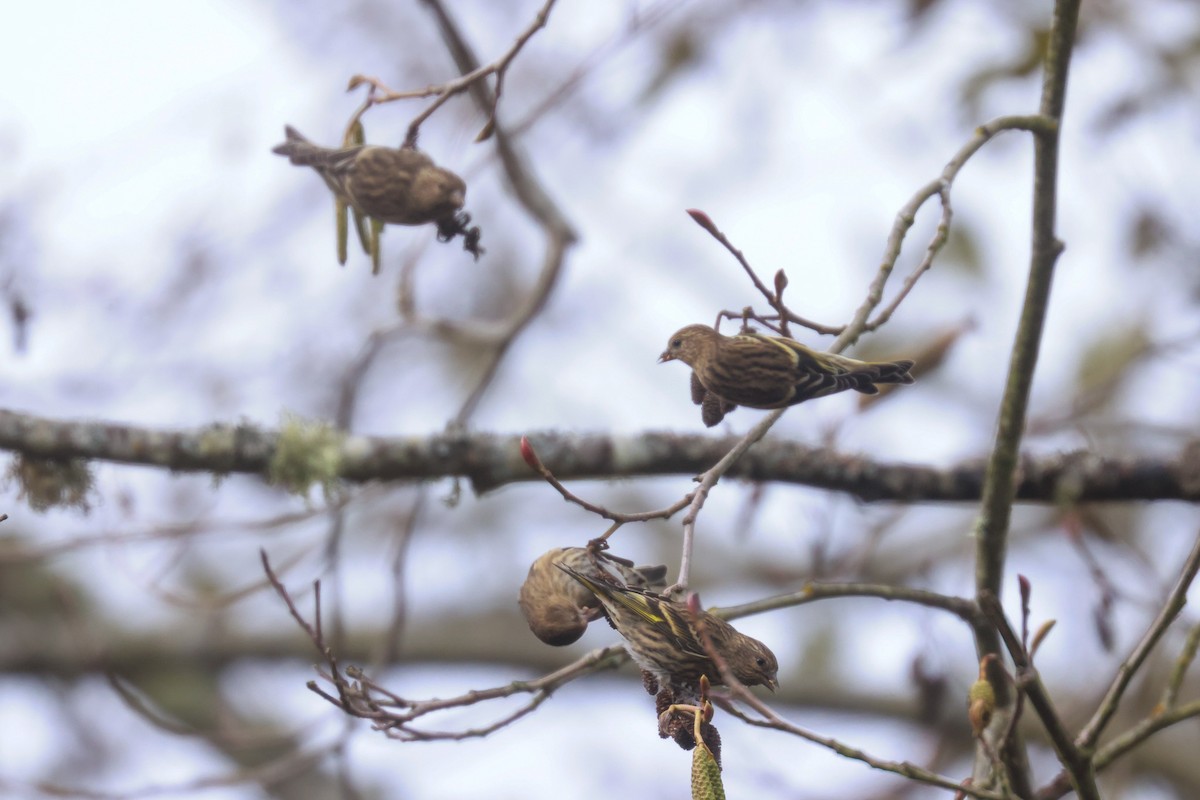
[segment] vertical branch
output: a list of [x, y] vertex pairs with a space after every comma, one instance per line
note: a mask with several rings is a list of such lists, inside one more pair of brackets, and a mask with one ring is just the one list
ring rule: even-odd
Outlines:
[[[518, 201], [542, 229], [546, 244], [542, 267], [535, 285], [521, 304], [503, 324], [503, 332], [492, 345], [488, 361], [479, 380], [451, 423], [451, 427], [463, 427], [476, 408], [500, 367], [502, 359], [515, 339], [541, 311], [556, 284], [569, 250], [576, 240], [576, 233], [562, 212], [545, 190], [528, 160], [495, 117], [497, 96], [484, 80], [469, 81], [469, 91], [477, 106], [490, 116], [492, 139], [511, 190]], [[457, 24], [440, 0], [423, 0], [435, 18], [449, 53], [462, 73], [469, 74], [479, 69], [479, 61], [461, 33]], [[542, 24], [553, 3], [548, 1], [538, 17]], [[530, 28], [529, 35], [538, 28]]]
[[[1045, 63], [1040, 114], [1058, 123], [1049, 130], [1034, 131], [1035, 147], [1031, 257], [1027, 290], [1011, 356], [995, 442], [988, 461], [977, 528], [976, 571], [977, 596], [1000, 595], [1020, 444], [1025, 422], [1032, 379], [1039, 352], [1055, 265], [1063, 246], [1055, 234], [1059, 135], [1064, 105], [1070, 56], [1075, 36], [1080, 0], [1057, 0], [1055, 7]], [[1030, 796], [1031, 792], [1027, 755], [1016, 736], [1002, 756], [1012, 775], [1013, 787], [1019, 796]], [[989, 653], [1000, 654], [1001, 643], [995, 629], [977, 629], [977, 648], [981, 658]], [[1084, 776], [1073, 775], [1080, 798], [1097, 797], [1093, 774], [1088, 770]], [[997, 700], [1004, 705], [1012, 698], [998, 695]], [[1004, 682], [996, 678], [992, 684], [1003, 688]]]

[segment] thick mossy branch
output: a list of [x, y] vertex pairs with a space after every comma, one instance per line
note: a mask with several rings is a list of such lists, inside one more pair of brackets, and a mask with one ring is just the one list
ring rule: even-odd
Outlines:
[[[280, 433], [248, 425], [214, 425], [188, 430], [161, 430], [93, 421], [69, 422], [0, 410], [0, 449], [39, 459], [81, 459], [160, 467], [174, 471], [267, 476], [276, 455]], [[945, 469], [883, 460], [779, 439], [759, 441], [730, 468], [727, 477], [804, 485], [846, 493], [867, 502], [972, 502], [980, 499], [985, 475], [982, 461], [968, 461]], [[511, 483], [543, 480], [520, 456], [520, 435], [459, 432], [406, 437], [337, 437], [337, 478], [353, 483], [372, 481], [421, 481], [463, 476], [481, 494]], [[1086, 451], [1022, 459], [1014, 488], [1017, 501], [1057, 504], [1175, 499], [1200, 503], [1200, 446], [1185, 444], [1175, 459], [1103, 457]], [[658, 432], [628, 436], [544, 431], [527, 434], [542, 459], [559, 480], [589, 480], [652, 476], [693, 476], [708, 470], [738, 442], [737, 438]], [[316, 480], [330, 475], [329, 462], [312, 472]]]

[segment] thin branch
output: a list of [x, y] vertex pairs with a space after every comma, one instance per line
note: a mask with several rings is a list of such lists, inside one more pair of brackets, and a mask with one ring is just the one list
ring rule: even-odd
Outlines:
[[[743, 721], [754, 726], [770, 728], [790, 733], [827, 748], [845, 757], [861, 761], [874, 768], [899, 774], [914, 780], [954, 791], [964, 791], [972, 796], [984, 798], [1001, 798], [1000, 794], [983, 791], [971, 791], [959, 783], [906, 762], [891, 762], [876, 758], [859, 749], [850, 747], [832, 738], [820, 736], [785, 721], [746, 687], [732, 672], [726, 660], [711, 639], [699, 613], [699, 597], [693, 593], [688, 596], [687, 609], [704, 651], [716, 667], [723, 683], [727, 688], [725, 696], [726, 702], [720, 702], [722, 695], [715, 692], [710, 696], [719, 701], [722, 708]], [[763, 719], [752, 718], [732, 704], [733, 699], [742, 701], [762, 715]]]
[[667, 591], [685, 590], [688, 585], [693, 547], [695, 523], [710, 490], [727, 471], [756, 443], [761, 440], [780, 417], [786, 412], [786, 408], [772, 411], [755, 426], [721, 457], [719, 461], [697, 478], [699, 485], [691, 494], [691, 501], [683, 520], [683, 542], [680, 568], [676, 584]]
[[786, 721], [767, 705], [743, 687], [743, 693], [738, 693], [739, 699], [759, 713], [763, 718], [755, 718], [732, 706], [722, 706], [726, 711], [752, 726], [768, 728], [791, 734], [832, 751], [843, 757], [859, 761], [875, 769], [896, 774], [905, 778], [984, 800], [1010, 800], [1009, 796], [994, 791], [977, 788], [930, 771], [907, 761], [891, 761], [877, 758], [857, 748], [851, 747], [834, 738], [820, 735]]
[[976, 128], [973, 135], [948, 162], [939, 177], [918, 190], [899, 211], [888, 238], [880, 267], [866, 300], [856, 313], [854, 320], [867, 319], [882, 299], [883, 287], [901, 253], [904, 238], [915, 221], [917, 212], [930, 199], [936, 196], [941, 200], [942, 212], [934, 234], [921, 261], [906, 278], [896, 296], [873, 319], [863, 324], [863, 332], [874, 331], [887, 322], [915, 285], [922, 274], [931, 268], [935, 257], [948, 239], [953, 212], [950, 195], [953, 182], [971, 157], [998, 133], [1008, 130], [1023, 130], [1031, 132], [1042, 132], [1052, 130], [1056, 123], [1053, 119], [1038, 115], [1028, 116], [1005, 116], [994, 119]]
[[[1079, 0], [1058, 0], [1055, 6], [1045, 63], [1040, 115], [1054, 122], [1035, 130], [1032, 232], [1029, 280], [1012, 351], [993, 449], [989, 458], [976, 532], [976, 594], [981, 603], [988, 596], [1000, 597], [1019, 454], [1035, 366], [1038, 359], [1055, 265], [1063, 247], [1055, 232], [1059, 137], [1071, 54], [1079, 12]], [[1032, 793], [1028, 755], [1016, 734], [1002, 754], [1018, 796], [1029, 797]], [[1065, 765], [1082, 800], [1097, 800], [1098, 795], [1091, 769], [1081, 769], [1077, 763]], [[978, 657], [1000, 653], [1001, 644], [994, 629], [976, 628], [976, 641]], [[1010, 704], [1006, 683], [993, 679], [999, 705]]]
[[[756, 288], [776, 311], [776, 316], [751, 315], [761, 320], [778, 319], [784, 327], [782, 333], [787, 336], [786, 325], [791, 322], [821, 334], [839, 335], [836, 352], [851, 346], [862, 333], [876, 330], [886, 323], [915, 286], [920, 276], [931, 268], [935, 257], [948, 239], [953, 212], [950, 195], [953, 182], [971, 157], [1000, 132], [1008, 130], [1022, 130], [1034, 133], [1052, 133], [1057, 127], [1056, 119], [1043, 115], [998, 117], [976, 128], [971, 139], [965, 142], [945, 166], [940, 176], [917, 190], [898, 212], [885, 246], [884, 255], [866, 296], [849, 323], [843, 326], [829, 326], [809, 320], [794, 313], [782, 301], [782, 291], [773, 291], [766, 286], [742, 253], [703, 211], [689, 209], [688, 214], [734, 256]], [[940, 198], [942, 209], [941, 217], [922, 259], [904, 281], [895, 297], [872, 320], [871, 315], [882, 301], [884, 288], [902, 251], [903, 243], [921, 207], [934, 196]], [[722, 312], [724, 316], [734, 318], [740, 315]], [[748, 308], [742, 315], [752, 312]]]
[[[1071, 737], [1025, 647], [1024, 636], [1018, 637], [1005, 615], [996, 595], [984, 592], [980, 597], [980, 606], [999, 633], [1013, 660], [1016, 670], [1015, 680], [1018, 690], [1028, 699], [1038, 716], [1060, 761], [1070, 776], [1073, 786], [1091, 787], [1092, 795], [1096, 797], [1093, 768], [1089, 754], [1078, 747]], [[1023, 625], [1023, 632], [1028, 626]]]
[[1167, 711], [1148, 717], [1129, 730], [1116, 737], [1097, 751], [1094, 759], [1097, 770], [1107, 767], [1120, 757], [1147, 740], [1156, 733], [1186, 720], [1200, 718], [1200, 699], [1178, 706]]
[[[484, 690], [473, 690], [457, 697], [422, 701], [409, 701], [375, 682], [358, 667], [350, 666], [343, 671], [332, 648], [327, 645], [323, 635], [319, 581], [314, 584], [314, 615], [312, 623], [305, 619], [287, 589], [274, 573], [265, 551], [260, 551], [261, 561], [269, 582], [324, 660], [325, 667], [317, 673], [336, 690], [336, 695], [327, 691], [315, 680], [307, 683], [308, 689], [351, 716], [370, 720], [376, 729], [384, 731], [389, 737], [410, 741], [458, 740], [485, 736], [516, 721], [537, 708], [558, 687], [585, 674], [618, 666], [629, 658], [622, 647], [610, 647], [595, 651], [570, 664], [532, 681], [515, 681], [503, 686]], [[428, 714], [450, 708], [464, 707], [521, 693], [533, 695], [523, 706], [486, 726], [456, 731], [438, 731], [415, 727], [411, 724]]]
[[[462, 80], [479, 108], [489, 115], [488, 130], [515, 198], [542, 229], [546, 245], [539, 277], [519, 308], [502, 324], [500, 335], [493, 343], [482, 375], [450, 424], [451, 429], [462, 428], [473, 413], [496, 374], [503, 358], [517, 337], [543, 308], [560, 275], [568, 251], [578, 237], [556, 203], [550, 198], [528, 161], [495, 118], [496, 96], [483, 80], [467, 79], [482, 67], [463, 36], [457, 24], [439, 0], [422, 0], [434, 16], [451, 56], [464, 76]], [[547, 0], [535, 21], [500, 62], [504, 67], [544, 22], [555, 0]], [[420, 116], [410, 128], [410, 136], [415, 136], [415, 126], [421, 121]]]
[[1089, 751], [1094, 748], [1100, 736], [1113, 717], [1128, 685], [1167, 629], [1186, 604], [1186, 596], [1200, 569], [1200, 537], [1198, 537], [1175, 584], [1172, 588], [1165, 603], [1141, 639], [1119, 667], [1113, 681], [1093, 716], [1077, 737], [1076, 744], [1082, 750]]
[[[497, 82], [497, 92], [511, 63], [532, 37], [545, 26], [556, 0], [547, 0], [525, 30], [520, 33], [507, 52], [489, 64], [471, 68], [458, 78], [439, 85], [430, 86], [420, 90], [398, 92], [390, 89], [377, 78], [360, 75], [352, 77], [349, 84], [349, 91], [365, 85], [369, 89], [363, 103], [350, 119], [346, 130], [351, 130], [371, 106], [402, 100], [435, 97], [433, 101], [411, 121], [406, 135], [404, 147], [416, 147], [420, 125], [424, 122], [451, 97], [469, 90], [477, 83], [494, 74]], [[496, 102], [492, 102], [485, 131], [495, 123]]]
[[908, 587], [860, 583], [808, 583], [799, 591], [738, 605], [711, 610], [715, 615], [729, 619], [751, 614], [761, 613], [781, 608], [795, 607], [819, 600], [833, 598], [868, 597], [914, 604], [951, 613], [971, 625], [983, 624], [984, 618], [979, 608], [973, 600]]
[[642, 522], [657, 519], [669, 519], [692, 502], [692, 494], [685, 495], [682, 499], [662, 509], [640, 512], [617, 512], [600, 505], [585, 500], [567, 489], [542, 462], [527, 437], [523, 436], [520, 441], [521, 453], [527, 464], [533, 469], [568, 502], [572, 503], [589, 512], [616, 523], [601, 539], [605, 539], [621, 525], [634, 522]]
[[[697, 224], [703, 228], [734, 256], [756, 288], [776, 311], [781, 322], [785, 327], [788, 321], [822, 334], [836, 334], [844, 328], [828, 326], [808, 320], [792, 313], [782, 301], [782, 291], [773, 291], [767, 288], [743, 254], [714, 223], [706, 213], [697, 209], [688, 209], [687, 212]], [[786, 326], [782, 332], [787, 335]]]
[[1159, 703], [1159, 708], [1170, 709], [1176, 705], [1178, 694], [1187, 671], [1194, 660], [1200, 647], [1200, 623], [1192, 626], [1187, 636], [1183, 647], [1175, 662]]
[[[1139, 722], [1131, 728], [1117, 736], [1097, 750], [1093, 758], [1094, 769], [1098, 772], [1110, 766], [1119, 758], [1125, 755], [1157, 733], [1186, 720], [1193, 719], [1200, 719], [1200, 699], [1166, 710], [1159, 710]], [[1062, 771], [1036, 793], [1037, 800], [1056, 800], [1070, 793], [1072, 789], [1069, 773]]]
[[[373, 720], [375, 728], [384, 731], [389, 737], [407, 741], [459, 740], [483, 737], [518, 720], [537, 708], [559, 687], [586, 674], [616, 667], [628, 659], [622, 646], [611, 646], [594, 651], [559, 669], [531, 681], [514, 681], [506, 685], [484, 690], [473, 690], [455, 697], [422, 701], [407, 701], [386, 690], [360, 672], [352, 673], [358, 690], [350, 707], [342, 707], [347, 713]], [[442, 731], [414, 728], [411, 723], [430, 713], [474, 705], [484, 702], [513, 696], [519, 694], [531, 694], [530, 699], [519, 708], [485, 726], [453, 731]], [[320, 693], [330, 700], [329, 694]]]

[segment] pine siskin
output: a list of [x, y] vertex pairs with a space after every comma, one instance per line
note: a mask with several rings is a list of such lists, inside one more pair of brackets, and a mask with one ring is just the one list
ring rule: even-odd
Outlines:
[[602, 552], [594, 552], [582, 547], [552, 548], [534, 561], [520, 590], [518, 602], [532, 632], [545, 643], [559, 647], [572, 643], [581, 637], [589, 622], [604, 614], [602, 604], [590, 590], [555, 567], [555, 563], [562, 563], [598, 582], [618, 587], [664, 588], [667, 568], [663, 565], [634, 567], [633, 562]]
[[658, 361], [680, 360], [693, 368], [692, 397], [697, 398], [697, 383], [710, 396], [714, 395], [723, 402], [717, 406], [703, 396], [700, 402], [710, 404], [704, 408], [704, 422], [710, 427], [736, 405], [765, 409], [779, 408], [850, 389], [866, 394], [875, 394], [879, 391], [875, 384], [913, 383], [908, 372], [915, 362], [908, 360], [889, 362], [865, 362], [838, 355], [815, 351], [789, 338], [767, 336], [752, 332], [726, 337], [709, 326], [697, 324], [685, 327], [673, 334]]
[[418, 225], [432, 222], [451, 223], [465, 202], [466, 185], [459, 176], [435, 165], [428, 155], [411, 148], [393, 148], [371, 145], [357, 145], [336, 149], [315, 145], [290, 126], [285, 126], [286, 141], [272, 150], [276, 153], [288, 157], [292, 164], [312, 167], [335, 194], [363, 215], [387, 223], [402, 225]]
[[[627, 649], [634, 660], [656, 680], [658, 690], [670, 689], [677, 699], [696, 696], [700, 677], [704, 675], [715, 685], [723, 682], [715, 664], [706, 653], [690, 620], [687, 606], [650, 592], [633, 588], [623, 588], [595, 581], [568, 566], [558, 565], [561, 569], [585, 586], [601, 601], [615, 627], [625, 640]], [[734, 676], [748, 686], [763, 685], [773, 690], [778, 687], [776, 657], [765, 644], [734, 629], [730, 624], [702, 610], [699, 616], [714, 648], [723, 657]]]

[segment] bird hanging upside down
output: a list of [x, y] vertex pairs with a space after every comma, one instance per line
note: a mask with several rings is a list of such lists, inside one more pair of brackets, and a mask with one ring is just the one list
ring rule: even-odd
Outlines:
[[390, 224], [415, 225], [452, 222], [465, 203], [466, 184], [459, 176], [434, 164], [429, 156], [413, 148], [395, 148], [363, 144], [334, 149], [322, 147], [310, 141], [288, 125], [285, 129], [286, 141], [274, 148], [273, 152], [288, 157], [292, 164], [311, 167], [320, 175], [332, 192], [362, 215]]

